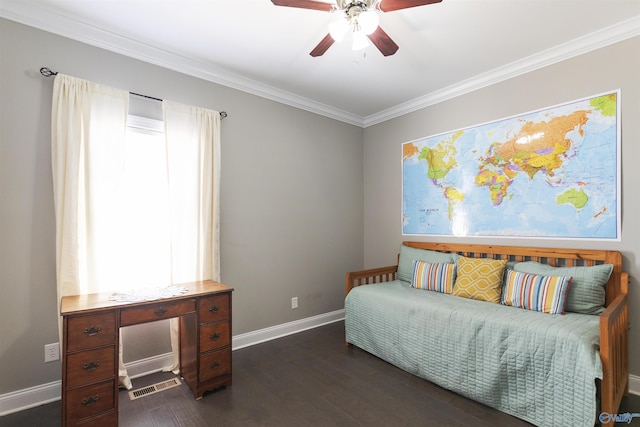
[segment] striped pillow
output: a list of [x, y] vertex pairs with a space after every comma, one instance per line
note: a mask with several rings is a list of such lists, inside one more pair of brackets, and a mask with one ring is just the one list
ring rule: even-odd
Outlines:
[[563, 314], [566, 302], [569, 287], [572, 277], [568, 276], [543, 276], [518, 272], [511, 270], [507, 270], [505, 286], [502, 293], [501, 304], [552, 314]]
[[415, 260], [411, 285], [415, 288], [451, 294], [455, 276], [455, 264], [451, 263], [430, 263]]

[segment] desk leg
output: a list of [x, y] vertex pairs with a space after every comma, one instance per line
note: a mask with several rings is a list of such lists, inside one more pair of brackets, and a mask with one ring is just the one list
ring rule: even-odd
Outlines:
[[198, 336], [198, 330], [197, 317], [195, 313], [191, 313], [180, 317], [179, 321], [180, 329], [180, 371], [181, 375], [192, 391], [196, 396], [196, 391], [198, 379], [198, 360], [197, 358], [199, 349]]

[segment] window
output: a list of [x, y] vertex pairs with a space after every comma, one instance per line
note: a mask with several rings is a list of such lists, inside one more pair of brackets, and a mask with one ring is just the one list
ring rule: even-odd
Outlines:
[[110, 252], [118, 254], [121, 275], [124, 284], [134, 285], [138, 288], [168, 285], [167, 280], [171, 275], [170, 217], [166, 150], [164, 142], [164, 133], [162, 121], [130, 115], [128, 119], [125, 151], [122, 177], [120, 205], [116, 211], [113, 219], [114, 235], [123, 236], [124, 241], [115, 241], [116, 249]]

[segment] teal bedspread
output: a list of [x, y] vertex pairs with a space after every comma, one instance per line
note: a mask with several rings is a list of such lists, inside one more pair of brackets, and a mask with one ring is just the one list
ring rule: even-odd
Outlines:
[[409, 372], [455, 392], [539, 426], [593, 426], [596, 419], [596, 378], [602, 378], [602, 367], [599, 355], [599, 316], [570, 313], [557, 316], [411, 288], [407, 282], [395, 281], [356, 287], [350, 292], [345, 301], [346, 341]]

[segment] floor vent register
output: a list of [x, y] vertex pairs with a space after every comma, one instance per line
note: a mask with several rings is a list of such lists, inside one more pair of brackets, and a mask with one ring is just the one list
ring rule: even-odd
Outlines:
[[180, 380], [177, 378], [172, 378], [172, 379], [134, 390], [128, 392], [130, 400], [134, 400], [153, 394], [163, 391], [181, 384]]

